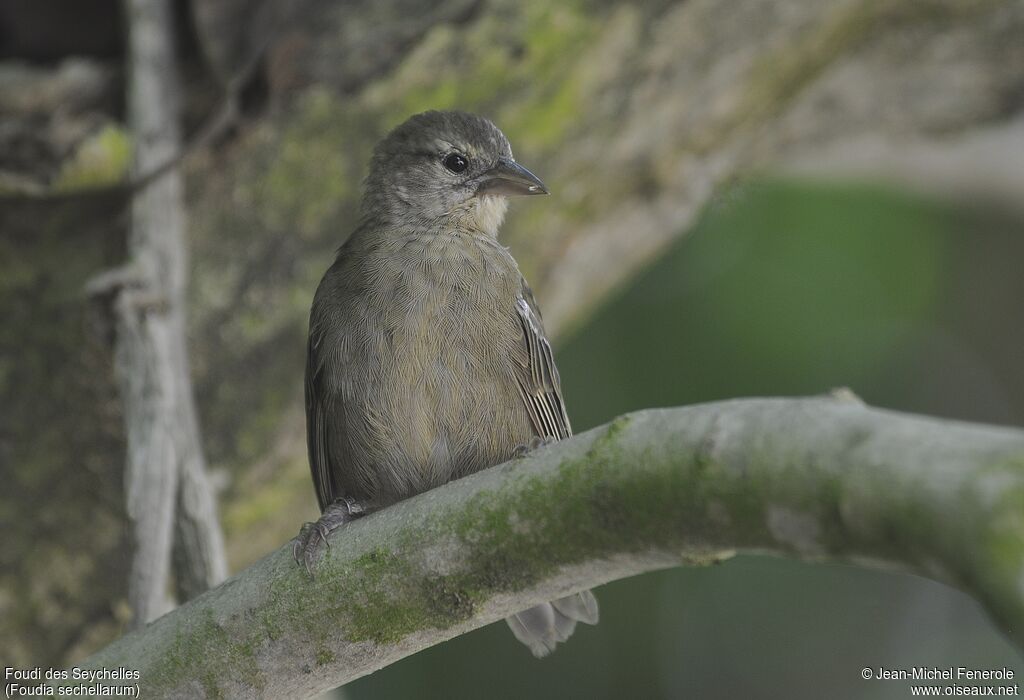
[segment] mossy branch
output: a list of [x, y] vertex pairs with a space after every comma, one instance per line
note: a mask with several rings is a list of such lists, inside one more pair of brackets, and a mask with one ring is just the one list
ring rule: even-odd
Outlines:
[[947, 582], [976, 596], [1017, 644], [1024, 643], [1024, 431], [926, 418], [867, 408], [858, 402], [831, 398], [738, 400], [680, 408], [643, 411], [388, 508], [334, 532], [313, 581], [293, 560], [286, 546], [221, 585], [94, 655], [85, 666], [138, 669], [146, 697], [299, 697], [334, 687], [531, 605], [595, 585], [658, 568], [715, 561], [737, 551], [767, 551], [806, 560], [829, 560], [905, 570]]

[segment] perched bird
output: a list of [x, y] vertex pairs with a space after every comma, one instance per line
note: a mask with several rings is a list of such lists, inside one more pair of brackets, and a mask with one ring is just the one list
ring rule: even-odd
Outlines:
[[[367, 177], [359, 224], [319, 284], [311, 309], [305, 391], [309, 460], [322, 518], [304, 526], [294, 543], [294, 556], [310, 570], [329, 532], [366, 513], [510, 459], [538, 444], [570, 436], [571, 430], [562, 397], [559, 378], [537, 305], [511, 254], [497, 239], [510, 196], [548, 194], [542, 181], [514, 160], [508, 138], [489, 120], [467, 113], [430, 111], [412, 117], [389, 133], [376, 147]], [[596, 625], [599, 609], [592, 593], [587, 591], [529, 609], [506, 619], [516, 637], [541, 658], [570, 636], [577, 621]]]

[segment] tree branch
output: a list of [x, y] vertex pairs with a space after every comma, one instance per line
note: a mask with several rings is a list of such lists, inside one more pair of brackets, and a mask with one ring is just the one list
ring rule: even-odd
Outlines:
[[957, 585], [985, 604], [1001, 628], [1019, 643], [1024, 643], [1024, 431], [926, 418], [867, 408], [857, 402], [831, 398], [738, 400], [680, 408], [642, 411], [540, 450], [529, 457], [492, 468], [388, 508], [335, 532], [313, 581], [291, 560], [290, 547], [281, 548], [229, 581], [87, 659], [86, 666], [139, 669], [146, 697], [298, 697], [331, 688], [534, 604], [612, 580], [660, 568], [717, 561], [736, 551], [767, 551], [806, 560], [828, 560], [909, 571]]

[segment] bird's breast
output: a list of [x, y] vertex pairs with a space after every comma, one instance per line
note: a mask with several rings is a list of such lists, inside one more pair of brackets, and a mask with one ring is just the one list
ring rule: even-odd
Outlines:
[[514, 309], [522, 277], [509, 253], [493, 242], [460, 235], [431, 235], [396, 241], [376, 272], [379, 278], [367, 286], [375, 296], [372, 312], [376, 338], [381, 345], [374, 381], [367, 384], [368, 391], [359, 403], [377, 431], [383, 454], [376, 460], [386, 464], [382, 487], [397, 500], [508, 459], [516, 447], [529, 441], [531, 433], [525, 411], [520, 402], [509, 366], [515, 345], [523, 341]]

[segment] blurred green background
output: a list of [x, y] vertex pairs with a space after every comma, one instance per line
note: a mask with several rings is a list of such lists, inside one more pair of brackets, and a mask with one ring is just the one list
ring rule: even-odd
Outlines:
[[[556, 350], [571, 418], [578, 433], [630, 410], [756, 395], [805, 395], [847, 385], [872, 405], [955, 418], [1024, 425], [1023, 323], [1024, 278], [1018, 272], [1024, 253], [1024, 230], [1012, 217], [979, 208], [954, 207], [867, 184], [818, 184], [786, 180], [762, 180], [733, 188], [709, 206], [696, 227]], [[914, 576], [867, 571], [845, 566], [805, 564], [746, 554], [711, 568], [679, 568], [606, 585], [597, 590], [603, 617], [597, 628], [583, 627], [550, 658], [536, 662], [501, 623], [422, 652], [345, 687], [347, 698], [695, 697], [704, 698], [907, 698], [910, 681], [862, 680], [862, 667], [1010, 668], [1024, 673], [1024, 660], [972, 599], [949, 587]]]

